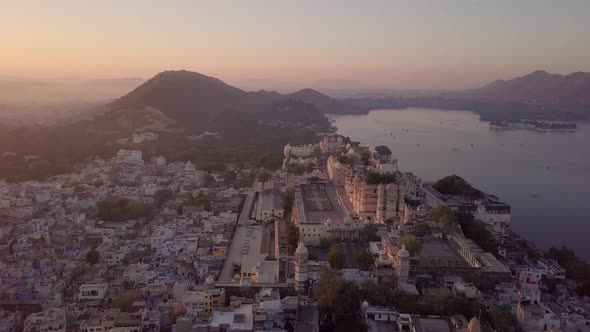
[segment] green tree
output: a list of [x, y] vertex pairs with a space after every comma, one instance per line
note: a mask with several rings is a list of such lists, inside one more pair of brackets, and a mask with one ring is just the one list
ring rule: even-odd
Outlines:
[[460, 314], [464, 315], [467, 317], [473, 317], [479, 314], [480, 310], [486, 310], [482, 306], [477, 303], [467, 301], [463, 299], [451, 297], [446, 301], [445, 306], [445, 314], [449, 316]]
[[294, 190], [291, 186], [285, 190], [282, 195], [283, 201], [283, 207], [285, 211], [285, 215], [291, 213], [294, 200]]
[[334, 242], [327, 238], [321, 238], [319, 242], [319, 243], [318, 247], [324, 250], [328, 250], [333, 243]]
[[215, 178], [210, 174], [206, 174], [203, 179], [203, 186], [206, 187], [211, 187], [215, 185], [216, 183]]
[[484, 250], [496, 254], [498, 253], [498, 244], [494, 236], [488, 229], [487, 225], [482, 221], [474, 219], [473, 215], [466, 213], [455, 213], [460, 226], [463, 233], [466, 237], [472, 240], [480, 246]]
[[257, 177], [259, 181], [266, 182], [264, 181], [268, 181], [271, 177], [271, 174], [269, 172], [263, 171], [259, 173]]
[[368, 166], [370, 163], [370, 157], [369, 153], [363, 153], [361, 156], [361, 162], [364, 164], [362, 165]]
[[107, 221], [125, 221], [135, 219], [146, 218], [152, 216], [154, 211], [153, 205], [130, 200], [126, 198], [115, 198], [113, 199], [108, 199], [97, 202], [98, 218]]
[[362, 295], [371, 305], [386, 306], [391, 306], [393, 303], [392, 295], [390, 291], [392, 289], [391, 285], [384, 285], [377, 283], [371, 279], [367, 278], [362, 281], [360, 290]]
[[202, 207], [204, 210], [209, 211], [211, 210], [211, 203], [209, 197], [201, 192], [199, 192], [197, 196], [191, 199], [196, 207]]
[[299, 230], [297, 226], [295, 224], [291, 223], [287, 223], [287, 239], [290, 247], [293, 252], [297, 247], [299, 243]]
[[342, 164], [347, 164], [351, 161], [349, 157], [346, 155], [342, 155], [338, 157], [337, 156], [337, 161], [341, 163]]
[[423, 222], [419, 222], [419, 223], [414, 224], [411, 229], [411, 234], [419, 238], [423, 238], [425, 236], [430, 233], [430, 227], [427, 223]]
[[498, 331], [507, 331], [505, 332], [514, 331], [518, 331], [518, 323], [515, 315], [511, 312], [506, 310], [496, 309], [492, 309], [488, 314], [490, 321], [491, 325]]
[[355, 254], [355, 261], [357, 265], [358, 265], [360, 269], [365, 271], [370, 270], [374, 267], [375, 261], [375, 257], [370, 253], [366, 250], [361, 250]]
[[381, 239], [380, 238], [377, 234], [378, 229], [377, 225], [373, 224], [367, 224], [360, 230], [359, 235], [360, 239], [365, 243], [371, 241], [378, 241]]
[[398, 177], [398, 173], [386, 172], [388, 173], [380, 173], [371, 171], [366, 174], [365, 179], [366, 183], [371, 185], [380, 184], [384, 184], [395, 183]]
[[456, 175], [451, 175], [437, 181], [433, 186], [436, 190], [443, 194], [452, 195], [460, 195], [465, 196], [472, 199], [480, 199], [484, 197], [483, 193], [477, 189], [471, 186], [467, 181], [460, 177]]
[[577, 294], [581, 296], [585, 295], [590, 297], [590, 264], [577, 257], [573, 251], [564, 246], [560, 249], [556, 248], [550, 248], [546, 255], [549, 258], [556, 260], [566, 271], [566, 276], [576, 281], [579, 285], [576, 290]]
[[384, 145], [380, 145], [375, 147], [375, 150], [379, 155], [384, 156], [391, 156], [392, 154], [392, 152], [389, 147], [388, 147]]
[[235, 171], [231, 170], [226, 170], [228, 171], [223, 172], [222, 176], [226, 184], [234, 184], [237, 179], [237, 175]]
[[345, 281], [335, 270], [327, 269], [321, 273], [319, 282], [314, 286], [312, 291], [313, 297], [319, 304], [321, 310], [326, 313], [332, 314], [336, 316], [342, 316], [348, 314], [354, 314], [359, 311], [361, 299], [358, 287], [353, 283]]
[[167, 188], [163, 189], [159, 189], [155, 192], [154, 197], [154, 203], [156, 207], [156, 208], [160, 209], [165, 203], [174, 198], [174, 194], [172, 190]]
[[345, 255], [343, 251], [341, 246], [335, 243], [330, 246], [330, 248], [328, 252], [327, 258], [330, 265], [333, 269], [341, 269], [344, 267], [345, 263]]
[[118, 308], [124, 311], [129, 309], [134, 302], [141, 299], [142, 295], [141, 290], [137, 289], [131, 289], [122, 293], [116, 298], [113, 300], [112, 305], [113, 307]]
[[251, 187], [256, 177], [256, 175], [254, 172], [250, 172], [246, 173], [245, 172], [241, 174], [238, 181], [238, 187], [242, 188], [245, 187]]
[[399, 238], [399, 239], [397, 243], [398, 248], [402, 248], [403, 245], [405, 245], [407, 249], [411, 256], [415, 256], [415, 255], [419, 254], [422, 248], [421, 242], [414, 237], [415, 236], [407, 234]]
[[97, 250], [93, 249], [91, 249], [86, 255], [86, 262], [91, 265], [94, 265], [98, 263], [100, 259], [100, 254]]
[[436, 222], [446, 231], [450, 231], [458, 225], [458, 221], [456, 216], [453, 210], [446, 206], [441, 205], [434, 208], [432, 212], [432, 219]]

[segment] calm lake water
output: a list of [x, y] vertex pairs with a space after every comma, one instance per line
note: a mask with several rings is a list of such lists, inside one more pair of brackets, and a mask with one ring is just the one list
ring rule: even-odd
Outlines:
[[576, 251], [579, 256], [590, 260], [590, 125], [586, 123], [578, 124], [579, 129], [575, 132], [540, 132], [524, 130], [504, 131], [489, 130], [489, 123], [480, 121], [478, 115], [470, 112], [411, 108], [403, 110], [375, 110], [366, 115], [330, 116], [339, 133], [368, 146], [385, 145], [389, 146], [398, 160], [401, 171], [410, 171], [427, 181], [433, 181], [451, 174], [459, 175], [483, 191], [497, 195], [512, 206], [512, 229], [542, 248], [565, 245]]

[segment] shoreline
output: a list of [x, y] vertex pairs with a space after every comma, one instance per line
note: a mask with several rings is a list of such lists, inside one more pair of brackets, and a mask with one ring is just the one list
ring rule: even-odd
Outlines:
[[[560, 244], [554, 242], [547, 246], [542, 248], [536, 245], [535, 242], [529, 239], [512, 228], [508, 231], [520, 239], [525, 241], [530, 249], [536, 252], [542, 252], [545, 256], [552, 247], [558, 249], [565, 247], [574, 250], [564, 244]], [[340, 135], [345, 136], [335, 124], [335, 118], [353, 115], [368, 115], [366, 114], [325, 114], [330, 121], [333, 127], [336, 128], [336, 133]], [[541, 129], [532, 128], [527, 130], [539, 132], [576, 132], [581, 128], [577, 127], [576, 129]], [[588, 258], [582, 256], [578, 253], [575, 253], [578, 259], [584, 262], [590, 262]], [[364, 145], [368, 143], [354, 137], [349, 137], [352, 141], [357, 141]], [[424, 110], [443, 111], [447, 111], [447, 110], [424, 108]], [[454, 110], [457, 111], [467, 111], [477, 115], [477, 113], [469, 110]], [[519, 130], [520, 129], [505, 129], [506, 131]], [[394, 111], [399, 111], [404, 109], [391, 109]], [[499, 131], [505, 130], [503, 128], [496, 129]], [[377, 108], [371, 111], [379, 111]], [[480, 119], [479, 122], [487, 122]], [[410, 168], [408, 171], [413, 172]]]

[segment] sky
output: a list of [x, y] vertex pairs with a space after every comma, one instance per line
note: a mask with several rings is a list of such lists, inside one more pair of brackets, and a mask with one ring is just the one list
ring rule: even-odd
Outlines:
[[262, 84], [328, 85], [365, 88], [415, 89], [454, 89], [475, 87], [499, 78], [512, 78], [539, 69], [565, 74], [577, 71], [590, 71], [590, 18], [590, 1], [507, 0], [481, 1], [456, 0], [410, 1], [380, 0], [365, 1], [329, 0], [314, 1], [240, 0], [183, 1], [119, 0], [84, 1], [75, 0], [31, 1], [0, 0], [0, 75], [33, 78], [77, 77], [92, 78], [150, 77], [163, 70], [184, 69], [218, 77], [231, 83], [258, 82]]

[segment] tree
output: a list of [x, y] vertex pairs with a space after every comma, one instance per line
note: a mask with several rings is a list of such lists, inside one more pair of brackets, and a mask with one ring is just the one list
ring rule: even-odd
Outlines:
[[192, 202], [195, 206], [200, 207], [207, 211], [211, 210], [211, 204], [209, 199], [207, 195], [206, 195], [201, 192], [200, 191], [196, 197], [192, 197]]
[[130, 200], [126, 198], [115, 198], [113, 199], [108, 199], [97, 202], [98, 218], [107, 221], [124, 221], [149, 217], [154, 213], [153, 205]]
[[378, 229], [376, 224], [367, 224], [360, 230], [359, 235], [360, 239], [364, 242], [374, 241], [378, 241], [381, 239], [380, 238], [377, 234]]
[[287, 223], [287, 239], [290, 247], [294, 252], [295, 248], [297, 248], [299, 240], [299, 230], [297, 226], [292, 223]]
[[282, 156], [274, 153], [267, 153], [269, 154], [262, 155], [258, 160], [258, 165], [259, 167], [271, 170], [275, 170], [281, 167], [283, 161]]
[[392, 152], [389, 147], [388, 147], [384, 145], [380, 145], [375, 147], [375, 150], [379, 155], [384, 156], [391, 156], [392, 154]]
[[391, 287], [377, 283], [373, 279], [367, 278], [362, 281], [360, 290], [363, 297], [372, 305], [385, 306], [389, 306], [393, 304], [391, 295], [390, 291]]
[[421, 251], [422, 247], [422, 246], [419, 240], [417, 240], [414, 236], [410, 235], [405, 235], [401, 237], [400, 237], [397, 244], [398, 244], [398, 248], [402, 248], [403, 244], [407, 247], [406, 248], [412, 257], [416, 255]]
[[494, 236], [488, 229], [487, 225], [482, 221], [474, 219], [473, 215], [466, 213], [454, 213], [457, 219], [463, 233], [466, 237], [472, 240], [480, 246], [484, 250], [496, 254], [498, 253], [498, 244]]
[[129, 309], [134, 302], [142, 298], [142, 294], [140, 290], [138, 289], [131, 289], [126, 291], [113, 300], [112, 305], [113, 307], [118, 308], [122, 310], [126, 310]]
[[477, 303], [467, 301], [463, 299], [450, 297], [445, 304], [445, 314], [449, 316], [460, 314], [464, 315], [467, 317], [473, 317], [479, 314], [479, 313], [482, 308], [482, 306]]
[[100, 259], [100, 254], [97, 250], [93, 249], [91, 249], [86, 255], [86, 262], [91, 265], [94, 265], [98, 263]]
[[330, 265], [333, 269], [341, 269], [344, 267], [345, 263], [345, 255], [340, 245], [335, 243], [330, 246], [330, 248], [328, 252], [327, 258]]
[[441, 205], [434, 208], [432, 212], [432, 216], [433, 220], [443, 227], [444, 231], [449, 231], [456, 227], [458, 221], [456, 216], [453, 210], [446, 206]]
[[430, 227], [427, 223], [423, 222], [420, 222], [413, 225], [411, 230], [411, 234], [419, 238], [423, 238], [425, 236], [430, 233]]
[[370, 253], [366, 250], [361, 250], [355, 254], [355, 261], [357, 265], [358, 265], [360, 269], [365, 271], [370, 270], [374, 267], [375, 261], [375, 257]]
[[156, 207], [156, 208], [160, 209], [165, 203], [174, 198], [174, 194], [172, 190], [167, 188], [163, 189], [159, 189], [155, 192], [154, 197], [154, 203]]
[[492, 309], [489, 313], [490, 322], [497, 331], [518, 331], [518, 323], [515, 315], [511, 312], [506, 310], [496, 309]]
[[342, 155], [338, 157], [337, 156], [337, 161], [341, 163], [342, 164], [347, 164], [351, 161], [349, 157], [346, 155]]
[[362, 153], [361, 158], [361, 162], [366, 166], [370, 165], [370, 154], [368, 153]]
[[233, 184], [237, 179], [237, 175], [235, 171], [231, 170], [226, 170], [228, 171], [223, 172], [222, 176], [226, 184]]
[[347, 314], [354, 314], [359, 311], [361, 299], [358, 287], [353, 283], [345, 281], [335, 270], [327, 269], [321, 273], [319, 282], [313, 287], [313, 297], [319, 304], [321, 310], [326, 313], [332, 314], [336, 316], [341, 316]]
[[257, 177], [259, 181], [263, 182], [267, 181], [271, 178], [271, 174], [265, 171], [263, 171], [259, 173]]
[[467, 181], [460, 177], [456, 175], [451, 175], [437, 181], [433, 186], [436, 190], [443, 194], [450, 195], [460, 195], [468, 197], [472, 199], [480, 199], [484, 197], [484, 193], [471, 186]]
[[319, 243], [318, 247], [324, 250], [328, 250], [332, 244], [334, 242], [327, 238], [321, 238], [319, 242]]
[[248, 187], [252, 186], [253, 183], [255, 178], [256, 178], [256, 174], [254, 172], [250, 172], [246, 173], [245, 172], [241, 174], [239, 179], [238, 182], [238, 187], [240, 188], [244, 187]]
[[585, 295], [590, 297], [590, 264], [577, 257], [573, 251], [564, 246], [561, 248], [550, 248], [546, 255], [549, 258], [556, 260], [566, 271], [566, 276], [576, 281], [579, 285], [576, 290], [577, 294], [581, 296]]
[[283, 201], [283, 206], [285, 213], [286, 214], [291, 213], [294, 200], [294, 190], [291, 186], [285, 190], [282, 195]]
[[215, 178], [210, 174], [206, 174], [203, 178], [203, 186], [206, 187], [211, 187], [215, 185], [216, 183]]
[[370, 185], [395, 183], [397, 179], [397, 175], [396, 173], [388, 172], [384, 173], [372, 172], [373, 171], [366, 173], [365, 179], [366, 183]]

